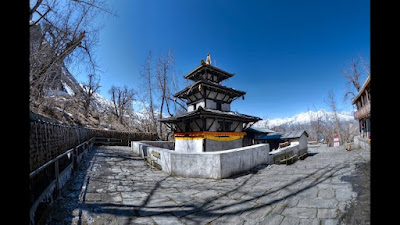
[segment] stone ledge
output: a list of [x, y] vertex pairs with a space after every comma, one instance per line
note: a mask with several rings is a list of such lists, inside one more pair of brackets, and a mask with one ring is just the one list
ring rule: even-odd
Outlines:
[[176, 152], [168, 149], [156, 147], [140, 142], [131, 142], [131, 148], [134, 153], [140, 155], [141, 157], [148, 156], [152, 157], [150, 153], [154, 151], [159, 153], [161, 157], [158, 159], [154, 158], [161, 167], [162, 171], [172, 175], [187, 177], [209, 178], [218, 179], [226, 178], [232, 175], [249, 170], [261, 164], [269, 164], [269, 144], [261, 144], [222, 151], [195, 153]]

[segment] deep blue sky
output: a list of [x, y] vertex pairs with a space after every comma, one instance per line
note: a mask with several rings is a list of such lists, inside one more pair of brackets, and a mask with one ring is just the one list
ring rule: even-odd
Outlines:
[[[125, 85], [139, 91], [139, 68], [144, 62], [151, 48], [155, 57], [171, 48], [175, 53], [175, 70], [177, 75], [182, 77], [200, 64], [201, 59], [205, 60], [207, 52], [210, 52], [212, 61], [216, 60], [218, 68], [237, 74], [223, 85], [247, 92], [245, 100], [239, 99], [232, 103], [232, 110], [247, 114], [271, 119], [291, 116], [309, 109], [328, 109], [324, 102], [329, 90], [333, 90], [339, 104], [339, 110], [352, 111], [351, 103], [342, 104], [342, 97], [344, 93], [345, 81], [340, 72], [354, 57], [363, 56], [369, 63], [370, 53], [370, 1], [319, 0], [313, 1], [282, 0], [278, 1], [218, 1], [170, 0], [166, 1], [156, 0], [111, 0], [106, 2], [117, 13], [117, 17], [98, 18], [105, 26], [100, 35], [100, 42], [96, 52], [102, 72], [100, 94], [109, 99], [108, 91], [112, 85], [121, 86]], [[86, 80], [85, 72], [70, 70], [81, 83]]]

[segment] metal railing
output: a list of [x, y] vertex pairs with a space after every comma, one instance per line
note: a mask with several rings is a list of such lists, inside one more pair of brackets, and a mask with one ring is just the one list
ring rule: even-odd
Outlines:
[[[30, 184], [30, 188], [32, 192], [32, 180], [38, 176], [36, 175], [43, 173], [47, 173], [50, 167], [54, 167], [54, 175], [51, 176], [51, 180], [49, 184], [45, 187], [43, 191], [39, 190], [38, 197], [35, 197], [34, 201], [31, 206], [30, 211], [30, 222], [32, 225], [35, 224], [35, 216], [36, 210], [40, 203], [45, 202], [53, 203], [53, 196], [58, 194], [58, 193], [63, 186], [70, 177], [72, 173], [72, 171], [77, 169], [77, 165], [88, 152], [92, 149], [95, 142], [95, 137], [94, 137], [68, 150], [51, 160], [44, 164], [34, 171], [29, 174]], [[62, 160], [62, 164], [66, 164], [60, 173], [60, 163]], [[64, 157], [68, 157], [67, 161]]]

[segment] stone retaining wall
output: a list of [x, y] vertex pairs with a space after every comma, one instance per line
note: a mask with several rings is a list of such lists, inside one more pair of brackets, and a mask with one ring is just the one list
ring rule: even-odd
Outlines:
[[[255, 167], [261, 164], [267, 164], [270, 162], [269, 157], [269, 144], [261, 144], [239, 148], [228, 150], [212, 152], [190, 153], [177, 152], [163, 148], [153, 146], [140, 142], [131, 142], [131, 148], [134, 153], [144, 157], [148, 156], [161, 166], [161, 170], [171, 175], [175, 175], [185, 177], [194, 177], [219, 179], [228, 177], [234, 174], [246, 171]], [[160, 153], [160, 158], [158, 159], [151, 154], [153, 151]]]
[[297, 142], [292, 142], [289, 146], [273, 151], [269, 153], [271, 157], [270, 156], [270, 160], [269, 164], [279, 164], [282, 159], [295, 155], [297, 157], [296, 158], [307, 152], [308, 148], [306, 144]]
[[365, 150], [370, 150], [370, 143], [369, 143], [367, 138], [363, 138], [359, 136], [354, 136], [354, 143], [357, 148], [359, 147]]

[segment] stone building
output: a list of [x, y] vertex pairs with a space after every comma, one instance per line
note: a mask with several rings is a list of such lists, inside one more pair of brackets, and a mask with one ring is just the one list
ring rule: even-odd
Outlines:
[[271, 150], [275, 150], [280, 148], [280, 144], [286, 142], [292, 143], [293, 142], [298, 142], [301, 149], [307, 148], [308, 143], [307, 138], [309, 137], [308, 133], [304, 130], [300, 130], [287, 132], [278, 132], [265, 128], [254, 128], [252, 127], [246, 130], [247, 134], [244, 139], [246, 144], [249, 145], [267, 143], [269, 144]]
[[195, 82], [173, 96], [187, 102], [187, 113], [172, 117], [161, 119], [160, 121], [168, 126], [174, 131], [175, 143], [175, 151], [182, 152], [202, 152], [217, 151], [235, 148], [243, 147], [243, 138], [246, 134], [245, 129], [261, 119], [262, 118], [247, 115], [236, 112], [230, 111], [230, 104], [237, 99], [244, 96], [246, 92], [241, 91], [221, 85], [221, 81], [232, 77], [236, 74], [229, 73], [211, 65], [209, 54], [205, 63], [202, 59], [200, 65], [183, 77]]
[[361, 137], [369, 139], [371, 134], [370, 120], [371, 114], [371, 106], [370, 102], [371, 98], [370, 91], [370, 76], [368, 76], [362, 87], [360, 89], [358, 93], [352, 102], [352, 104], [356, 106], [357, 110], [354, 114], [354, 118], [359, 121], [359, 128], [361, 136]]

